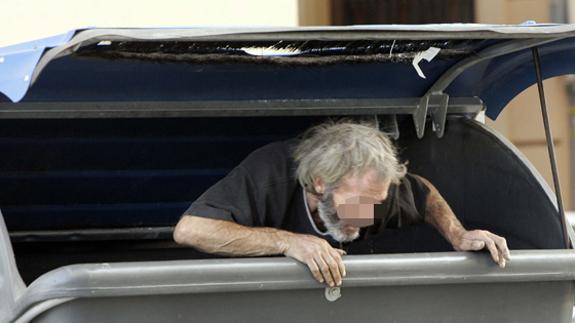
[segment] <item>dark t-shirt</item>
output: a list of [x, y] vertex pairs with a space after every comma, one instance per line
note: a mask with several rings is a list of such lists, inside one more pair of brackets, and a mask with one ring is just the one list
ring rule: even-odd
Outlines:
[[[298, 233], [309, 234], [324, 238], [334, 247], [344, 246], [333, 239], [330, 235], [319, 230], [316, 226], [307, 207], [304, 190], [295, 177], [296, 164], [292, 156], [292, 150], [297, 141], [293, 140], [271, 143], [256, 150], [249, 155], [226, 176], [211, 187], [192, 203], [185, 214], [235, 222], [242, 225], [257, 227], [272, 227]], [[425, 201], [429, 190], [418, 178], [408, 173], [401, 181], [400, 185], [394, 184], [390, 185], [387, 199], [380, 205], [376, 205], [376, 219], [374, 225], [361, 229], [359, 240], [375, 236], [385, 228], [392, 227], [396, 228], [408, 224], [422, 221], [425, 215]]]

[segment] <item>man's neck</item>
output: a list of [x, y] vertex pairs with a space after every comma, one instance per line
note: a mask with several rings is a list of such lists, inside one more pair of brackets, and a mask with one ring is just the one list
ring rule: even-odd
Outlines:
[[318, 213], [318, 205], [319, 201], [317, 197], [311, 193], [306, 191], [305, 195], [307, 200], [307, 205], [309, 209], [310, 214], [316, 226], [320, 231], [325, 232], [326, 230], [325, 226]]

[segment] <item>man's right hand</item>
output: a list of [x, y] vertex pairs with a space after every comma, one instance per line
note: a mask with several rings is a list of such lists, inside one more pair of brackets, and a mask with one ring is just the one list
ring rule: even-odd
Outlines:
[[345, 266], [341, 257], [347, 253], [341, 249], [334, 248], [325, 240], [311, 235], [301, 234], [289, 233], [282, 239], [284, 243], [283, 254], [293, 258], [307, 265], [315, 279], [321, 283], [325, 282], [331, 287], [342, 285], [342, 277], [346, 276]]
[[345, 269], [341, 256], [346, 254], [344, 250], [332, 248], [326, 240], [311, 235], [299, 234], [273, 228], [261, 227], [254, 228], [241, 225], [228, 221], [206, 218], [190, 215], [186, 215], [181, 218], [174, 230], [174, 240], [180, 244], [191, 246], [203, 252], [229, 256], [257, 256], [282, 254], [293, 258], [307, 265], [316, 279], [321, 283], [325, 282], [330, 286], [341, 286], [342, 279], [345, 275]]

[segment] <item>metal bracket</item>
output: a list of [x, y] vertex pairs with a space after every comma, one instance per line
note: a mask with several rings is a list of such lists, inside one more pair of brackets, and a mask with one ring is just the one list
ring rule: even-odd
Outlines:
[[325, 290], [324, 294], [326, 299], [331, 302], [335, 302], [337, 300], [341, 297], [341, 291], [340, 287], [327, 287], [329, 288], [325, 288]]
[[449, 101], [449, 95], [444, 93], [434, 93], [430, 95], [430, 100], [439, 100], [437, 108], [432, 109], [431, 115], [433, 130], [436, 134], [438, 138], [442, 138], [444, 134], [447, 112]]
[[416, 110], [413, 115], [413, 119], [418, 139], [420, 139], [424, 136], [425, 128], [425, 123], [427, 115], [427, 112], [429, 104], [429, 97], [430, 96], [426, 95], [421, 98], [419, 102]]

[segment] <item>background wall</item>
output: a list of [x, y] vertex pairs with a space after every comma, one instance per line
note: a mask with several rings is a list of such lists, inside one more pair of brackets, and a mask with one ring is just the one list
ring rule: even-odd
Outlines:
[[83, 27], [126, 27], [228, 25], [297, 26], [299, 22], [298, 0], [177, 0], [155, 1], [119, 0], [84, 0], [80, 1], [68, 0], [1, 0], [0, 5], [0, 46], [6, 45], [48, 36]]

